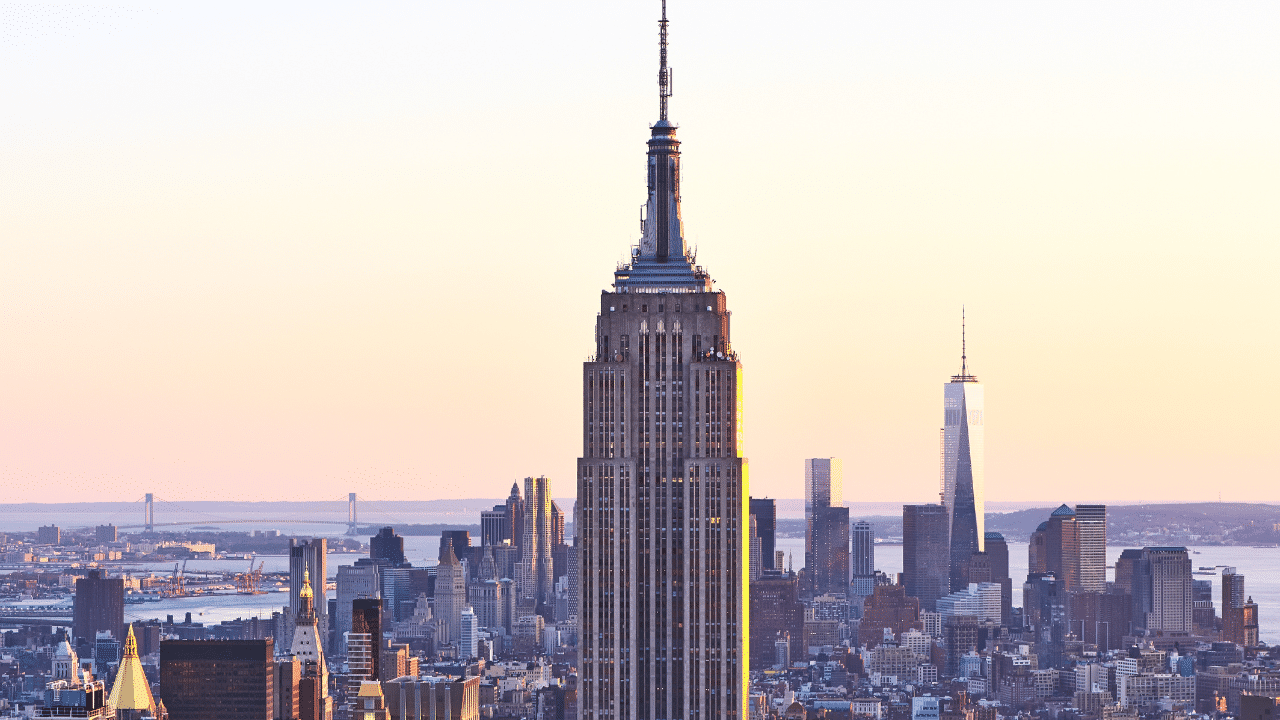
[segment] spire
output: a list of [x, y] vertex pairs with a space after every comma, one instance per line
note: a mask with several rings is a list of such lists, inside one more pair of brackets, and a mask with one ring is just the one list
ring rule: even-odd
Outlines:
[[120, 665], [108, 698], [108, 704], [117, 711], [126, 710], [142, 710], [148, 714], [155, 715], [156, 704], [138, 656], [137, 641], [130, 623]]
[[962, 354], [961, 359], [962, 361], [961, 374], [952, 376], [951, 382], [956, 383], [977, 383], [979, 379], [967, 372], [967, 347], [965, 307], [962, 304]]
[[128, 625], [128, 631], [124, 645], [122, 659], [131, 658], [138, 658], [138, 647], [132, 624]]
[[451, 537], [444, 540], [444, 546], [440, 552], [439, 565], [456, 566], [460, 564], [453, 547]]
[[672, 94], [671, 71], [667, 64], [668, 30], [668, 21], [666, 15], [666, 0], [662, 0], [662, 16], [659, 22], [660, 34], [660, 64], [658, 77], [660, 106], [659, 121], [664, 122], [668, 120], [668, 99]]
[[672, 292], [687, 293], [712, 291], [712, 281], [697, 263], [685, 242], [680, 203], [680, 143], [676, 136], [676, 127], [668, 118], [668, 101], [672, 93], [672, 71], [667, 62], [668, 38], [668, 22], [666, 14], [666, 0], [662, 0], [662, 14], [659, 23], [659, 120], [651, 126], [647, 157], [648, 196], [641, 221], [642, 235], [638, 247], [633, 247], [629, 264], [621, 265], [615, 274], [615, 288], [620, 292]]
[[314, 598], [314, 592], [310, 583], [309, 574], [309, 569], [304, 569], [303, 585], [299, 593], [299, 598]]
[[299, 625], [314, 625], [316, 622], [314, 611], [314, 592], [310, 583], [309, 573], [309, 569], [304, 569], [303, 585], [299, 592], [299, 600], [297, 616], [295, 622]]

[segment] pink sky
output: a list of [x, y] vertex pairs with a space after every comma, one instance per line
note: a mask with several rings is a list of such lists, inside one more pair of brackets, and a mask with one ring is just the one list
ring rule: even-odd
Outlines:
[[[202, 8], [6, 11], [12, 39], [0, 46], [0, 197], [0, 474], [8, 501], [134, 499], [149, 490], [169, 499], [337, 499], [354, 490], [369, 499], [503, 496], [514, 478], [547, 473], [558, 496], [571, 495], [580, 441], [580, 363], [590, 351], [597, 296], [636, 235], [647, 125], [655, 119], [656, 3], [479, 6], [389, 5], [353, 16], [342, 9], [228, 3]], [[987, 385], [987, 500], [1279, 500], [1279, 188], [1278, 8], [1094, 3], [860, 6], [672, 3], [673, 118], [682, 125], [685, 226], [702, 262], [727, 294], [746, 375], [746, 445], [755, 495], [801, 496], [804, 457], [842, 456], [848, 501], [934, 499], [943, 382], [959, 368], [959, 305], [968, 306], [970, 367]]]

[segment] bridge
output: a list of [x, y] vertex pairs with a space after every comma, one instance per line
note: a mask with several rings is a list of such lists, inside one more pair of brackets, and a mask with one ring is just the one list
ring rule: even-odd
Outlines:
[[70, 625], [73, 621], [73, 609], [66, 607], [45, 609], [28, 607], [2, 606], [0, 610], [0, 626], [12, 626], [45, 624], [56, 625]]
[[[357, 493], [349, 493], [346, 499], [347, 505], [347, 520], [334, 520], [290, 518], [279, 519], [265, 518], [243, 519], [236, 518], [228, 519], [207, 519], [161, 522], [155, 521], [155, 507], [157, 500], [176, 509], [192, 514], [197, 514], [170, 501], [156, 498], [153, 493], [146, 493], [143, 499], [143, 522], [139, 524], [114, 524], [119, 529], [142, 529], [146, 532], [154, 532], [156, 527], [171, 527], [232, 524], [295, 523], [302, 521], [308, 524], [343, 525], [347, 527], [347, 535], [359, 535], [359, 526], [357, 518]], [[78, 530], [92, 530], [92, 527], [85, 527]]]

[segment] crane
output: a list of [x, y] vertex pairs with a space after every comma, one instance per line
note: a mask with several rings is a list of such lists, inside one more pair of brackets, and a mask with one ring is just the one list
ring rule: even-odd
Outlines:
[[184, 585], [185, 561], [179, 570], [179, 563], [176, 563], [166, 587], [161, 593], [167, 597], [182, 597], [186, 595], [186, 591]]
[[248, 572], [240, 574], [235, 577], [238, 592], [241, 594], [263, 594], [264, 591], [260, 589], [265, 561], [260, 561], [257, 568], [254, 570], [254, 558], [251, 557]]

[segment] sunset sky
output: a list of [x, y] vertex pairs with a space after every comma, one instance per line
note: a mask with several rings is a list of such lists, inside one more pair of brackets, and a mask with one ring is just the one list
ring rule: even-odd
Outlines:
[[[591, 351], [597, 297], [638, 235], [648, 124], [656, 120], [657, 0], [642, 2], [342, 3], [167, 3], [150, 5], [5, 5], [0, 8], [0, 473], [7, 501], [132, 500], [149, 491], [170, 499], [325, 500], [504, 496], [514, 478], [546, 473], [557, 497], [572, 496], [581, 439], [581, 363]], [[733, 310], [733, 341], [746, 369], [745, 444], [754, 496], [801, 497], [804, 457], [843, 457], [847, 501], [937, 501], [942, 384], [959, 369], [961, 305], [967, 309], [970, 368], [986, 385], [987, 501], [1280, 501], [1280, 6], [1273, 3], [787, 3], [671, 1], [672, 117], [681, 127], [685, 232]]]

